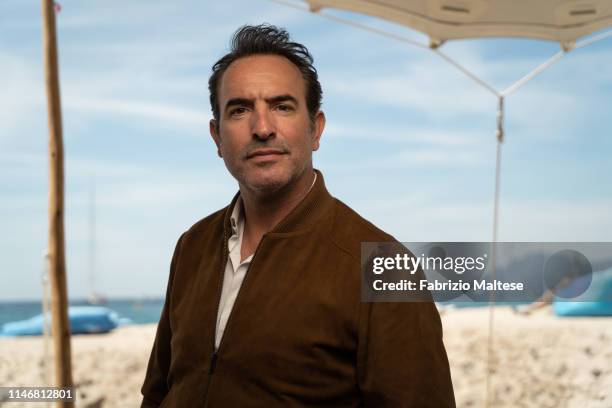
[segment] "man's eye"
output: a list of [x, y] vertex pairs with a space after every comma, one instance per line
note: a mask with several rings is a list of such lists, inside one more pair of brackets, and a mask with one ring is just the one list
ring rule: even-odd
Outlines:
[[288, 112], [293, 111], [293, 107], [291, 105], [285, 104], [278, 104], [277, 106], [276, 104], [276, 109], [281, 110], [279, 111]]
[[238, 108], [231, 109], [229, 113], [231, 117], [232, 116], [240, 115], [246, 112], [246, 108], [242, 107], [238, 107]]

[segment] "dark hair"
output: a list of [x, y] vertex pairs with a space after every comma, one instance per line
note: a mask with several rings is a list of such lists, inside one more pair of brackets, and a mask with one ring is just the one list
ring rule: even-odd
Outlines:
[[210, 102], [213, 115], [219, 127], [220, 110], [218, 99], [218, 85], [222, 76], [231, 63], [241, 58], [253, 55], [268, 54], [283, 56], [289, 60], [301, 71], [306, 87], [306, 102], [311, 122], [314, 122], [315, 115], [319, 111], [322, 100], [322, 90], [318, 78], [317, 71], [313, 65], [313, 59], [307, 48], [302, 44], [290, 41], [289, 33], [284, 29], [268, 24], [263, 24], [255, 26], [244, 25], [234, 33], [231, 42], [231, 48], [230, 52], [217, 61], [212, 68], [212, 73], [209, 79]]

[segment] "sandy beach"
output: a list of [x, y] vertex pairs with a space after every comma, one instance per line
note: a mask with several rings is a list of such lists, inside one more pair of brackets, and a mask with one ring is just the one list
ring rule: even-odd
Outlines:
[[[494, 391], [491, 407], [551, 407], [561, 408], [612, 407], [612, 318], [561, 318], [554, 315], [551, 308], [544, 308], [529, 316], [517, 315], [508, 308], [496, 308], [494, 312], [493, 359], [493, 374], [490, 379]], [[452, 310], [444, 313], [442, 317], [445, 333], [445, 343], [449, 357], [458, 407], [484, 407], [486, 397], [487, 350], [489, 314], [488, 307], [477, 310]]]
[[[612, 318], [557, 318], [548, 307], [528, 316], [518, 315], [506, 308], [497, 308], [494, 313], [494, 374], [490, 377], [494, 407], [579, 407], [612, 408]], [[140, 389], [155, 331], [155, 325], [122, 327], [105, 335], [81, 335], [73, 337], [73, 375], [77, 391], [77, 407], [134, 407], [140, 404]], [[479, 309], [445, 310], [442, 315], [445, 333], [445, 342], [449, 357], [458, 407], [484, 407], [486, 395], [487, 350], [489, 310]], [[41, 337], [28, 338], [0, 338], [0, 384], [4, 386], [24, 386], [45, 385], [44, 343]], [[40, 407], [44, 404], [0, 403], [11, 408], [29, 406]]]

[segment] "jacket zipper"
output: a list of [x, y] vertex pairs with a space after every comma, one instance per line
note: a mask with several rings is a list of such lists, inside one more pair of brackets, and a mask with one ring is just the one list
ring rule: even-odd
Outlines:
[[225, 334], [229, 325], [231, 318], [234, 313], [234, 309], [238, 301], [248, 274], [254, 261], [258, 251], [266, 235], [265, 233], [258, 244], [253, 254], [253, 257], [246, 272], [235, 300], [227, 320], [224, 332], [220, 340], [219, 347], [215, 350], [215, 343], [217, 327], [217, 316], [219, 312], [225, 270], [229, 255], [229, 250], [227, 244], [228, 239], [224, 233], [224, 255], [222, 265], [220, 284], [218, 286], [217, 306], [214, 314], [215, 324], [213, 329], [212, 344], [212, 348], [207, 383], [205, 389], [205, 399], [204, 408], [208, 407], [208, 404], [210, 387], [216, 366], [219, 353], [224, 342]]
[[222, 266], [220, 278], [218, 288], [217, 305], [215, 311], [214, 318], [215, 324], [213, 329], [212, 344], [212, 350], [206, 385], [205, 390], [205, 400], [204, 407], [208, 407], [208, 400], [209, 390], [216, 365], [217, 357], [217, 350], [215, 350], [215, 343], [217, 324], [217, 317], [219, 310], [225, 269], [229, 254], [228, 253], [228, 249], [226, 235], [224, 232], [223, 241], [224, 242], [223, 249], [223, 253]]

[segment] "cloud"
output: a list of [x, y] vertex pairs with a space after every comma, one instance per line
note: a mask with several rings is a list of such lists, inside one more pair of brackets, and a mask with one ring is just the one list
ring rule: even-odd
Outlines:
[[[364, 215], [400, 240], [416, 242], [445, 241], [492, 241], [493, 204], [491, 199], [471, 202], [446, 199], [441, 194], [435, 198], [419, 191], [416, 198], [405, 194], [398, 197], [385, 197], [385, 199], [370, 199], [358, 201], [355, 207]], [[582, 242], [611, 241], [612, 221], [609, 216], [609, 210], [612, 206], [612, 199], [602, 199], [585, 202], [566, 200], [534, 199], [520, 200], [515, 199], [501, 200], [498, 241], [553, 242]]]
[[483, 156], [481, 152], [468, 149], [405, 149], [389, 157], [365, 164], [375, 167], [383, 168], [387, 166], [410, 167], [416, 167], [423, 168], [423, 166], [440, 168], [449, 167], [477, 167], [483, 164], [487, 163], [486, 157]]
[[[375, 123], [364, 121], [364, 124], [335, 121], [326, 126], [322, 157], [331, 153], [335, 160], [330, 164], [333, 168], [337, 164], [346, 166], [350, 164], [343, 161], [340, 157], [348, 157], [350, 162], [354, 156], [347, 154], [346, 149], [339, 146], [349, 146], [357, 152], [360, 146], [372, 145], [371, 154], [360, 155], [359, 168], [366, 171], [394, 171], [405, 168], [437, 169], [460, 168], [473, 168], [490, 164], [490, 148], [493, 144], [493, 135], [480, 131], [473, 131], [466, 129], [454, 130], [429, 128], [407, 124], [396, 123], [392, 127], [385, 121], [377, 119], [382, 122], [379, 128]], [[326, 150], [341, 149], [337, 154]]]
[[337, 75], [332, 79], [327, 81], [327, 88], [332, 92], [339, 94], [345, 99], [367, 101], [369, 105], [373, 105], [381, 109], [385, 107], [398, 108], [422, 114], [431, 119], [448, 119], [458, 118], [466, 114], [482, 114], [489, 111], [490, 107], [494, 106], [494, 98], [479, 90], [466, 86], [466, 82], [461, 82], [450, 76], [445, 68], [431, 62], [413, 61], [407, 69], [398, 69], [396, 74], [383, 75], [375, 77], [363, 77], [348, 73]]
[[17, 131], [23, 129], [23, 125], [29, 123], [34, 115], [47, 114], [43, 109], [44, 95], [43, 72], [35, 70], [36, 65], [25, 58], [6, 51], [0, 51], [0, 65], [2, 69], [2, 75], [0, 75], [0, 88], [2, 92], [0, 99], [0, 121], [1, 125], [0, 142], [4, 142], [9, 138], [17, 136]]
[[[494, 128], [497, 101], [495, 97], [441, 59], [419, 49], [406, 51], [406, 57], [402, 56], [404, 48], [397, 46], [395, 61], [387, 63], [373, 61], [369, 68], [362, 66], [339, 65], [335, 71], [326, 70], [324, 81], [328, 95], [346, 104], [358, 101], [373, 110], [381, 111], [390, 108], [397, 112], [402, 110], [422, 121], [438, 124], [462, 121], [490, 120]], [[506, 98], [506, 126], [525, 133], [531, 138], [547, 138], [570, 135], [586, 123], [592, 113], [588, 105], [604, 103], [606, 97], [602, 90], [611, 85], [609, 70], [593, 70], [593, 67], [610, 62], [611, 58], [601, 51], [578, 56], [570, 55], [517, 91]], [[497, 84], [499, 91], [508, 86], [544, 61], [549, 56], [510, 57], [502, 55], [487, 58], [484, 54], [489, 52], [483, 44], [463, 42], [453, 46], [451, 54], [462, 64], [488, 82]], [[380, 47], [386, 49], [393, 47], [384, 42]], [[583, 78], [568, 82], [567, 77]]]
[[61, 12], [57, 14], [57, 25], [59, 30], [68, 29], [93, 29], [108, 26], [112, 26], [114, 31], [120, 28], [134, 26], [138, 24], [143, 24], [166, 19], [170, 15], [177, 10], [176, 5], [168, 2], [163, 2], [159, 1], [155, 2], [141, 0], [128, 2], [115, 2], [114, 6], [112, 0], [108, 0], [103, 3], [91, 2], [93, 3], [83, 3], [72, 1], [62, 2], [62, 8]]
[[[236, 183], [219, 167], [204, 174], [186, 169], [161, 172], [153, 166], [139, 169], [131, 164], [76, 159], [69, 162], [65, 171], [74, 176], [68, 180], [65, 200], [66, 251], [70, 297], [85, 297], [88, 289], [87, 280], [89, 245], [91, 235], [90, 210], [92, 203], [96, 210], [96, 267], [99, 290], [110, 296], [147, 294], [162, 295], [167, 277], [169, 261], [178, 236], [197, 220], [227, 205], [236, 190]], [[0, 211], [3, 215], [3, 227], [9, 232], [0, 238], [0, 247], [3, 254], [14, 254], [1, 258], [0, 269], [21, 272], [13, 278], [11, 285], [4, 286], [0, 293], [1, 298], [37, 297], [40, 289], [41, 251], [46, 246], [47, 232], [47, 196], [44, 191], [30, 191], [31, 182], [25, 191], [3, 192], [0, 202]], [[12, 161], [35, 165], [40, 161], [38, 156], [25, 156]], [[93, 181], [81, 173], [92, 167], [97, 168], [100, 173]], [[90, 189], [95, 182], [95, 203], [91, 202]], [[116, 285], [119, 278], [123, 284]], [[77, 184], [75, 177], [81, 178]]]
[[66, 98], [66, 108], [74, 111], [95, 114], [116, 115], [135, 116], [147, 119], [155, 126], [155, 122], [161, 122], [165, 121], [180, 126], [188, 126], [193, 125], [204, 126], [208, 126], [208, 117], [201, 111], [169, 104], [155, 103], [143, 101], [127, 100], [108, 98], [79, 98], [70, 96]]
[[339, 120], [329, 120], [325, 128], [326, 138], [354, 139], [358, 140], [382, 142], [397, 144], [410, 145], [417, 144], [421, 145], [446, 146], [472, 146], [482, 142], [483, 136], [474, 131], [466, 130], [459, 130], [437, 129], [433, 127], [428, 127], [416, 126], [410, 123], [403, 124], [398, 122], [395, 126], [391, 126], [387, 123], [381, 123], [379, 127], [371, 121], [355, 122], [346, 122]]

